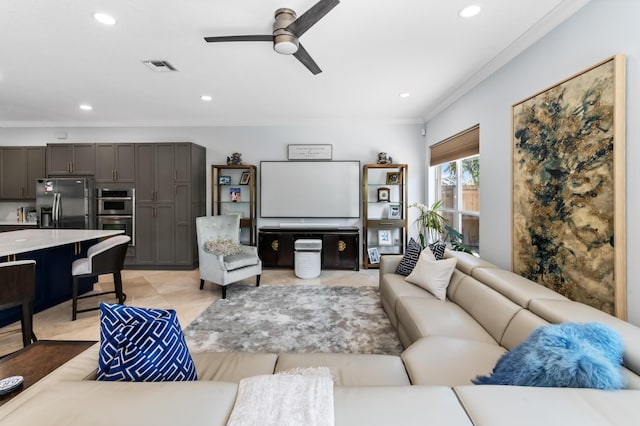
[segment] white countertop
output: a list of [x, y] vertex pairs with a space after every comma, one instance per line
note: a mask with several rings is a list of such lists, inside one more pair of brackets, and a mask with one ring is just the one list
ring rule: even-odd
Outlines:
[[112, 236], [123, 233], [119, 230], [86, 230], [64, 229], [30, 229], [26, 230], [22, 230], [0, 233], [0, 256], [5, 256], [39, 250], [89, 240]]

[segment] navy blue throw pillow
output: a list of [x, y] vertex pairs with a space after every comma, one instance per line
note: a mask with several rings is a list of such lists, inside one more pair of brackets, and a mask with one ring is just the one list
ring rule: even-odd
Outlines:
[[428, 245], [434, 255], [435, 259], [438, 260], [443, 260], [446, 247], [446, 243], [433, 243]]
[[417, 262], [419, 257], [422, 250], [421, 245], [412, 238], [411, 238], [407, 245], [406, 251], [397, 268], [395, 273], [400, 275], [407, 276], [412, 272]]
[[101, 312], [100, 325], [100, 347], [97, 379], [105, 381], [186, 381], [197, 380], [197, 374], [176, 314], [175, 310], [149, 309], [122, 305], [101, 303], [100, 308]]

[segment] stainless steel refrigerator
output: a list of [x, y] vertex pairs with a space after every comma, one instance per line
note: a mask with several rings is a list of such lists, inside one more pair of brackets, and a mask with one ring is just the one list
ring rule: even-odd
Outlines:
[[91, 229], [95, 229], [95, 188], [93, 178], [79, 177], [47, 178], [37, 179], [36, 186], [36, 205], [39, 227], [46, 228]]

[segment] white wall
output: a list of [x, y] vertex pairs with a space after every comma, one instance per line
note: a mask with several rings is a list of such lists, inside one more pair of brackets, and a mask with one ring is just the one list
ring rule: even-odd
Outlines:
[[634, 236], [640, 236], [640, 225], [636, 218], [640, 216], [640, 193], [635, 188], [640, 179], [640, 167], [634, 162], [640, 160], [640, 86], [637, 77], [640, 71], [640, 26], [636, 23], [640, 12], [640, 2], [632, 0], [593, 0], [572, 17], [441, 113], [427, 122], [427, 146], [480, 122], [480, 152], [482, 164], [480, 250], [482, 257], [504, 268], [511, 267], [511, 237], [510, 230], [511, 210], [511, 106], [516, 103], [616, 53], [627, 55], [626, 172], [627, 192], [626, 196], [627, 232], [627, 285], [628, 317], [630, 322], [640, 326], [640, 262], [635, 261], [640, 254], [640, 240]]
[[[225, 164], [227, 156], [234, 152], [240, 152], [244, 163], [259, 166], [261, 160], [287, 160], [287, 144], [333, 144], [333, 160], [358, 160], [363, 164], [376, 162], [378, 152], [385, 151], [397, 162], [409, 164], [409, 202], [422, 200], [425, 190], [424, 183], [425, 157], [424, 138], [421, 134], [422, 124], [389, 124], [361, 123], [356, 124], [327, 124], [308, 126], [184, 127], [76, 128], [0, 128], [0, 145], [44, 145], [48, 143], [101, 142], [193, 142], [207, 148], [207, 212], [210, 213], [211, 184], [210, 165], [215, 164]], [[259, 218], [258, 226], [272, 225], [281, 222], [276, 219], [263, 220]], [[361, 226], [361, 220], [330, 220], [344, 224]], [[61, 141], [55, 137], [61, 132], [66, 132], [67, 139]], [[414, 221], [414, 216], [410, 216], [409, 220]], [[314, 218], [313, 223], [321, 222]]]

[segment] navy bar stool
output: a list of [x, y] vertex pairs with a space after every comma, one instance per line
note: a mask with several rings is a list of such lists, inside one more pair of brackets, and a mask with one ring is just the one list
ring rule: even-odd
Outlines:
[[[113, 293], [116, 295], [119, 304], [123, 304], [126, 299], [126, 295], [122, 289], [121, 271], [123, 266], [129, 242], [131, 238], [125, 235], [119, 235], [102, 241], [90, 247], [87, 252], [87, 257], [75, 260], [72, 265], [73, 287], [73, 297], [72, 320], [76, 320], [77, 313], [100, 309], [99, 306], [80, 310], [77, 309], [78, 300]], [[104, 274], [113, 274], [115, 287], [114, 290], [80, 296], [78, 296], [78, 286], [80, 278], [103, 275]]]
[[21, 330], [23, 339], [23, 346], [27, 346], [33, 342], [38, 341], [33, 331], [33, 306], [35, 290], [35, 268], [36, 262], [33, 260], [20, 260], [22, 261], [0, 262], [0, 310], [3, 310], [16, 307], [20, 307]]

